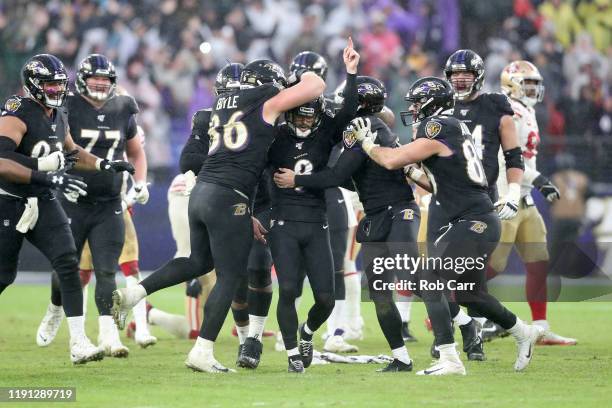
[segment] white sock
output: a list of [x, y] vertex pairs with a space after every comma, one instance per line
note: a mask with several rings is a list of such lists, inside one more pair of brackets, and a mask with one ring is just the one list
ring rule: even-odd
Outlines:
[[249, 325], [244, 325], [246, 326], [236, 326], [237, 334], [238, 334], [239, 344], [244, 344], [245, 340], [249, 335]]
[[[134, 306], [133, 311], [134, 319], [136, 326], [136, 331], [143, 333], [149, 333], [146, 316], [146, 299], [142, 299]], [[130, 288], [138, 285], [139, 277], [132, 275], [125, 277], [126, 283], [126, 287]]]
[[85, 318], [87, 313], [88, 295], [88, 285], [86, 285], [82, 288], [83, 296], [83, 315]]
[[407, 348], [403, 346], [392, 350], [392, 354], [394, 358], [406, 364], [410, 364], [411, 360], [409, 356]]
[[460, 308], [458, 313], [454, 318], [453, 316], [453, 320], [457, 325], [462, 326], [471, 322], [472, 318], [462, 309]]
[[299, 351], [297, 347], [289, 350], [287, 350], [287, 354], [289, 357], [299, 355]]
[[168, 313], [156, 308], [152, 308], [149, 313], [149, 320], [151, 324], [159, 326], [171, 334], [179, 338], [188, 338], [190, 330], [187, 320], [184, 316]]
[[129, 287], [131, 295], [132, 298], [135, 299], [136, 303], [142, 299], [144, 299], [147, 295], [145, 288], [142, 285], [138, 284], [132, 287]]
[[307, 323], [306, 322], [303, 326], [305, 332], [309, 335], [313, 335], [314, 332], [308, 327]]
[[201, 349], [206, 352], [210, 352], [212, 355], [214, 344], [214, 342], [210, 340], [205, 339], [201, 337], [198, 337], [196, 341], [195, 346]]
[[48, 310], [53, 312], [56, 313], [57, 313], [62, 310], [63, 306], [59, 306], [52, 304], [54, 303], [49, 303]]
[[534, 325], [536, 325], [543, 328], [545, 331], [549, 331], [550, 330], [550, 326], [547, 320], [536, 320], [531, 323]]
[[85, 337], [85, 321], [83, 316], [73, 316], [71, 317], [67, 317], [68, 326], [69, 330], [70, 336], [71, 341], [76, 340], [82, 337]]
[[[345, 321], [347, 326], [353, 328], [359, 328], [361, 320], [361, 285], [360, 287], [361, 278], [360, 273], [353, 273], [344, 276], [346, 293], [345, 302]], [[349, 268], [344, 270], [350, 270]]]
[[113, 319], [111, 315], [102, 315], [98, 317], [99, 327], [99, 339], [103, 336], [108, 339], [115, 340], [119, 340], [119, 335], [118, 330]]
[[522, 320], [517, 317], [516, 324], [507, 331], [517, 340], [522, 340], [527, 336], [526, 331], [527, 333], [527, 327], [528, 327]]
[[440, 355], [440, 361], [447, 360], [459, 360], [460, 362], [459, 356], [456, 349], [456, 343], [452, 343], [450, 344], [446, 344], [437, 346], [438, 351], [439, 349]]
[[252, 337], [256, 339], [261, 341], [267, 316], [258, 316], [249, 314], [249, 318], [248, 337]]
[[298, 314], [299, 316], [299, 307], [301, 303], [302, 296], [295, 298], [295, 307], [296, 311]]
[[477, 321], [480, 325], [482, 327], [483, 327], [487, 320], [487, 318], [483, 317], [473, 317], [473, 319]]
[[343, 332], [346, 330], [344, 317], [346, 316], [345, 308], [346, 310], [346, 300], [344, 299], [342, 300], [336, 300], [334, 309], [335, 313], [335, 318], [333, 322], [333, 327], [334, 331], [330, 334], [334, 335], [336, 331], [341, 330]]
[[412, 303], [413, 296], [406, 296], [398, 294], [397, 299], [398, 299], [395, 303], [400, 315], [401, 319], [403, 323], [410, 322], [410, 318]]

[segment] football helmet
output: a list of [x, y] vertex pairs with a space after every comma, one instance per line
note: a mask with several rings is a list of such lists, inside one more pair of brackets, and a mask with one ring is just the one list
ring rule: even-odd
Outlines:
[[[409, 103], [409, 111], [399, 112], [404, 126], [410, 126], [415, 123], [423, 120], [428, 117], [440, 114], [442, 111], [453, 108], [454, 104], [454, 92], [452, 86], [446, 81], [440, 78], [434, 77], [426, 77], [420, 79], [413, 83], [404, 99]], [[412, 123], [406, 123], [406, 117], [412, 116]]]
[[293, 60], [290, 66], [289, 71], [293, 73], [299, 70], [304, 69], [315, 73], [319, 76], [324, 80], [326, 80], [327, 73], [328, 69], [328, 65], [324, 57], [317, 53], [312, 51], [303, 51], [296, 55]]
[[387, 94], [385, 86], [380, 80], [369, 76], [357, 76], [356, 80], [359, 106], [357, 113], [359, 115], [367, 115], [379, 112], [383, 109]]
[[[530, 107], [543, 100], [544, 92], [543, 79], [535, 65], [525, 60], [518, 60], [511, 63], [504, 68], [501, 74], [501, 89], [504, 94], [513, 99], [517, 100]], [[526, 83], [528, 81], [531, 83]]]
[[323, 96], [319, 96], [319, 97], [311, 101], [301, 105], [286, 112], [285, 115], [287, 125], [294, 135], [299, 138], [305, 138], [311, 135], [320, 125], [325, 109], [325, 101]]
[[[66, 69], [60, 60], [56, 57], [50, 54], [38, 54], [31, 58], [27, 62], [23, 67], [21, 72], [24, 91], [28, 95], [48, 108], [56, 108], [63, 105], [67, 94], [68, 77]], [[58, 85], [52, 88], [45, 85], [52, 84]]]
[[240, 82], [241, 74], [244, 68], [244, 65], [239, 63], [228, 63], [218, 72], [215, 80], [214, 91], [217, 96], [229, 92], [234, 89], [238, 89], [240, 86]]
[[[468, 49], [462, 49], [453, 53], [446, 62], [444, 71], [447, 81], [451, 83], [455, 93], [455, 97], [460, 100], [466, 99], [476, 92], [481, 89], [484, 79], [484, 63], [481, 57], [473, 51]], [[451, 79], [452, 74], [458, 72], [470, 72], [474, 74], [474, 79], [470, 81]]]
[[242, 71], [240, 79], [241, 87], [256, 87], [267, 83], [271, 83], [282, 89], [287, 86], [287, 82], [285, 74], [281, 66], [275, 62], [267, 59], [257, 59], [247, 64]]
[[[76, 79], [75, 83], [77, 91], [82, 95], [98, 101], [105, 101], [115, 93], [116, 87], [116, 81], [117, 77], [115, 68], [112, 62], [110, 62], [106, 56], [99, 54], [90, 54], [81, 61], [76, 75]], [[109, 79], [110, 85], [97, 85], [92, 87], [87, 84], [87, 79], [93, 77], [104, 77]]]

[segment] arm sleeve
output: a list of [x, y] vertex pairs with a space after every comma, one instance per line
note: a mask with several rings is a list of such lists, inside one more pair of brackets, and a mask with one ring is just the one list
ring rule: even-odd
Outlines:
[[136, 136], [138, 132], [137, 127], [137, 125], [134, 114], [131, 114], [128, 123], [126, 137], [129, 140]]
[[356, 149], [350, 150], [346, 150], [342, 153], [334, 167], [326, 168], [319, 172], [308, 175], [295, 175], [295, 182], [296, 186], [301, 186], [314, 189], [324, 189], [344, 185], [346, 181], [350, 179], [353, 173], [368, 159], [364, 154]]
[[0, 136], [0, 158], [3, 158], [11, 160], [31, 169], [36, 170], [38, 169], [38, 159], [33, 157], [28, 156], [17, 152], [15, 150], [17, 147], [16, 143], [11, 139], [5, 136]]
[[190, 170], [197, 174], [198, 174], [208, 154], [208, 143], [199, 138], [195, 138], [193, 134], [192, 134], [185, 145], [180, 155], [179, 166], [182, 173], [184, 173]]
[[357, 74], [347, 74], [347, 78], [344, 93], [345, 98], [341, 109], [336, 114], [333, 119], [334, 126], [332, 136], [334, 144], [342, 140], [342, 131], [355, 116], [358, 106], [358, 98], [356, 80]]

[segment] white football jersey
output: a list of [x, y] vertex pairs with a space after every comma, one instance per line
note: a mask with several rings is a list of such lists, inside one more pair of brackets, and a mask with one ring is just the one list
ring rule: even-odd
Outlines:
[[[534, 109], [526, 106], [516, 100], [508, 98], [514, 111], [513, 117], [525, 165], [525, 172], [521, 186], [521, 197], [529, 195], [533, 187], [532, 182], [539, 174], [536, 168], [536, 158], [540, 141], [539, 130]], [[497, 186], [500, 197], [507, 193], [507, 180], [505, 171], [500, 171], [497, 182]], [[505, 163], [502, 150], [500, 147], [499, 160], [500, 169], [505, 169]]]

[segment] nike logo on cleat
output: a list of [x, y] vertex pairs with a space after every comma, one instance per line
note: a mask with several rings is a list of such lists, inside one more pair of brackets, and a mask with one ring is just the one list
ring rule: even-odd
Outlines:
[[434, 370], [424, 370], [424, 374], [427, 375], [433, 374], [434, 373], [443, 369], [443, 367], [439, 367], [441, 368], [438, 368]]
[[532, 345], [530, 344], [529, 350], [526, 356], [527, 359], [531, 358], [532, 350]]

